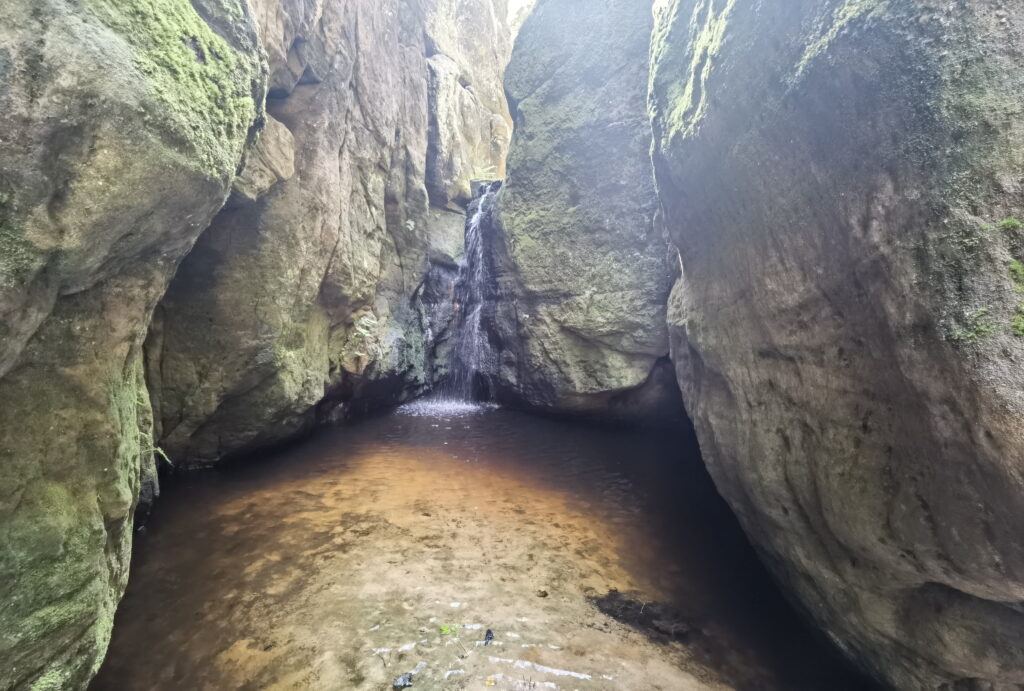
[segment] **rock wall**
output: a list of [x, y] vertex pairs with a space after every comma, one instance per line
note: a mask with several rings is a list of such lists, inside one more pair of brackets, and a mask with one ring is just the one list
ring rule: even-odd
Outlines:
[[673, 357], [711, 474], [781, 582], [850, 654], [901, 689], [1009, 689], [1024, 684], [1024, 464], [1024, 371], [1023, 235], [1018, 217], [1024, 214], [1024, 11], [1019, 4], [992, 0], [957, 3], [898, 0], [796, 0], [776, 3], [678, 0], [660, 3], [652, 51], [652, 108], [657, 179], [666, 219], [685, 269], [670, 302]]
[[313, 423], [321, 399], [320, 414], [336, 416], [365, 401], [393, 402], [425, 389], [430, 346], [412, 299], [430, 266], [450, 264], [459, 252], [470, 176], [502, 169], [511, 129], [499, 79], [512, 46], [506, 1], [304, 2], [261, 0], [255, 6], [270, 61], [269, 125], [261, 154], [253, 157], [234, 195], [182, 266], [161, 306], [147, 347], [148, 377], [153, 389], [159, 443], [176, 464], [212, 463], [226, 456], [293, 436]]
[[0, 468], [0, 688], [60, 689], [82, 687], [96, 670], [108, 640], [114, 611], [126, 582], [134, 508], [141, 486], [154, 476], [149, 403], [142, 375], [142, 343], [151, 313], [177, 264], [223, 202], [263, 109], [265, 73], [254, 23], [246, 4], [237, 0], [84, 1], [6, 0], [0, 7]]
[[655, 219], [657, 204], [649, 155], [650, 129], [645, 106], [651, 14], [650, 3], [619, 0], [585, 8], [571, 0], [541, 0], [523, 25], [506, 76], [506, 88], [515, 115], [516, 133], [508, 164], [508, 181], [501, 198], [501, 227], [494, 231], [504, 235], [508, 259], [500, 280], [510, 305], [503, 310], [516, 322], [493, 329], [517, 334], [517, 342], [503, 344], [501, 389], [505, 398], [542, 408], [568, 412], [614, 411], [623, 415], [648, 415], [678, 398], [663, 359], [669, 353], [664, 311], [672, 279], [667, 242]]
[[[239, 2], [235, 0], [87, 0], [76, 3], [11, 1], [0, 8], [0, 458], [0, 688], [81, 688], [99, 665], [127, 574], [133, 518], [140, 494], [148, 501], [156, 489], [154, 453], [160, 447], [181, 467], [286, 438], [310, 424], [318, 402], [324, 414], [362, 401], [392, 401], [426, 385], [421, 283], [429, 266], [450, 266], [461, 249], [463, 214], [459, 204], [471, 173], [502, 167], [510, 124], [499, 85], [514, 26], [506, 2]], [[443, 74], [430, 66], [445, 60]]]
[[426, 39], [430, 125], [428, 140], [426, 182], [432, 204], [442, 208], [465, 209], [472, 198], [471, 181], [503, 178], [511, 133], [511, 120], [503, 87], [503, 76], [511, 54], [516, 19], [507, 1], [451, 0], [436, 0], [436, 9], [429, 15]]

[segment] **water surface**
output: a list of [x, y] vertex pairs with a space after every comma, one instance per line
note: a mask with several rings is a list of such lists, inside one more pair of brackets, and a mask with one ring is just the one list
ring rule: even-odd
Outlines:
[[[689, 435], [577, 425], [494, 408], [442, 407], [420, 402], [394, 414], [327, 431], [288, 451], [221, 471], [193, 474], [167, 488], [145, 533], [138, 537], [128, 592], [117, 616], [110, 652], [93, 689], [386, 689], [398, 675], [417, 669], [414, 689], [476, 688], [842, 690], [871, 688], [801, 622], [776, 591], [708, 479]], [[495, 638], [483, 646], [488, 628]]]

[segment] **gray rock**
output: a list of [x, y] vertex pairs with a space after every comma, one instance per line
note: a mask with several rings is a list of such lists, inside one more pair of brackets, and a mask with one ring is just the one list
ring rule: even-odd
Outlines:
[[247, 3], [226, 0], [119, 3], [94, 0], [84, 3], [8, 0], [0, 4], [0, 468], [0, 688], [82, 689], [100, 664], [127, 576], [134, 510], [141, 485], [153, 486], [153, 443], [149, 404], [142, 372], [141, 346], [152, 311], [176, 266], [225, 199], [262, 110], [265, 73]]
[[649, 157], [650, 128], [645, 107], [651, 15], [650, 3], [620, 0], [586, 8], [568, 0], [547, 0], [539, 4], [522, 26], [506, 76], [506, 88], [512, 103], [517, 127], [508, 162], [509, 175], [500, 204], [501, 226], [491, 231], [503, 235], [501, 290], [505, 307], [493, 331], [513, 334], [503, 353], [503, 397], [535, 407], [566, 412], [643, 416], [658, 412], [678, 399], [669, 368], [659, 364], [669, 352], [664, 310], [672, 280], [665, 236], [655, 222], [657, 203]]
[[1009, 263], [1024, 258], [1017, 224], [999, 222], [1024, 211], [1024, 66], [1019, 48], [1024, 28], [1024, 9], [1011, 3], [852, 2], [808, 0], [780, 3], [716, 3], [687, 1], [665, 3], [654, 32], [652, 94], [656, 172], [666, 219], [685, 270], [669, 304], [674, 360], [707, 462], [720, 490], [782, 584], [848, 653], [901, 689], [1010, 689], [1024, 683], [1024, 483], [1021, 478], [1024, 408], [1019, 280]]

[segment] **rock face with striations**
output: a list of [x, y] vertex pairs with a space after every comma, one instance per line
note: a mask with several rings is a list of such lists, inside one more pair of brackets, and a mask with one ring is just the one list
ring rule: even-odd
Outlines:
[[771, 3], [677, 0], [660, 3], [652, 50], [652, 109], [657, 179], [669, 229], [685, 269], [670, 302], [673, 355], [708, 465], [719, 487], [781, 582], [850, 654], [901, 689], [1009, 689], [1024, 683], [1024, 435], [1024, 267], [1024, 179], [1024, 9], [1017, 3], [983, 0], [961, 3], [896, 0], [799, 0]]
[[151, 314], [176, 266], [225, 199], [263, 107], [265, 76], [255, 26], [245, 2], [234, 0], [83, 1], [5, 0], [0, 6], [0, 513], [0, 688], [66, 689], [84, 686], [100, 662], [127, 576], [133, 513], [141, 484], [153, 476], [150, 410], [142, 372], [142, 343]]
[[572, 0], [541, 0], [523, 25], [506, 76], [506, 87], [514, 113], [516, 132], [508, 163], [509, 175], [499, 207], [508, 258], [500, 280], [507, 313], [515, 323], [496, 325], [494, 333], [517, 333], [519, 343], [503, 343], [501, 384], [504, 396], [538, 407], [570, 412], [609, 411], [649, 414], [668, 400], [678, 401], [678, 393], [663, 384], [668, 344], [664, 310], [672, 281], [666, 241], [655, 221], [657, 205], [649, 156], [650, 129], [646, 108], [649, 39], [652, 19], [650, 3], [618, 0], [583, 9]]
[[342, 411], [361, 400], [395, 401], [427, 386], [425, 331], [412, 299], [433, 257], [444, 264], [460, 251], [463, 215], [444, 208], [462, 198], [472, 171], [502, 165], [508, 138], [507, 108], [498, 86], [511, 41], [506, 2], [304, 2], [260, 0], [255, 6], [270, 64], [267, 134], [275, 135], [252, 159], [234, 195], [184, 263], [160, 307], [147, 347], [148, 374], [153, 390], [159, 441], [173, 460], [186, 464], [214, 462], [228, 455], [287, 438], [311, 425], [319, 409]]

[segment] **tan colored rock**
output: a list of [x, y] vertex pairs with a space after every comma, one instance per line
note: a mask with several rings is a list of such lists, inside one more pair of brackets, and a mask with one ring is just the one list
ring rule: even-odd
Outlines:
[[516, 129], [509, 160], [509, 174], [500, 203], [505, 262], [502, 269], [498, 332], [505, 339], [500, 378], [504, 396], [532, 406], [575, 412], [612, 412], [623, 415], [649, 414], [678, 397], [664, 362], [669, 350], [664, 314], [673, 268], [667, 259], [667, 240], [655, 222], [657, 204], [649, 155], [650, 128], [645, 107], [651, 13], [649, 4], [622, 0], [581, 11], [579, 4], [566, 0], [549, 0], [540, 4], [522, 27], [506, 77], [506, 88], [515, 111]]
[[294, 151], [294, 139], [290, 131], [271, 115], [266, 114], [264, 128], [247, 158], [244, 168], [234, 182], [232, 190], [250, 201], [254, 201], [263, 195], [279, 182], [290, 179], [295, 174]]
[[0, 688], [82, 689], [100, 663], [126, 579], [135, 507], [142, 484], [153, 481], [153, 443], [148, 399], [142, 375], [141, 346], [152, 311], [176, 265], [225, 199], [263, 105], [265, 73], [247, 4], [229, 0], [154, 0], [131, 4], [100, 0], [77, 3], [8, 0], [0, 5], [0, 469]]
[[430, 128], [426, 184], [433, 204], [440, 207], [453, 206], [464, 208], [473, 197], [470, 180], [503, 179], [512, 126], [503, 88], [503, 74], [510, 57], [517, 18], [505, 0], [438, 0], [428, 19], [427, 43]]
[[1004, 690], [1024, 686], [1024, 385], [1020, 274], [1013, 263], [1024, 260], [1019, 216], [1024, 212], [1024, 9], [1019, 4], [984, 0], [966, 3], [793, 0], [782, 3], [735, 3], [686, 0], [664, 3], [654, 32], [652, 98], [657, 178], [666, 219], [685, 269], [670, 306], [674, 360], [706, 460], [720, 490], [782, 584], [850, 655], [900, 689]]
[[[509, 41], [504, 1], [486, 2], [362, 2], [307, 3], [296, 0], [259, 0], [255, 9], [270, 58], [269, 114], [289, 131], [294, 143], [295, 174], [277, 182], [261, 197], [238, 198], [218, 216], [179, 270], [160, 309], [146, 350], [160, 443], [177, 463], [200, 464], [296, 435], [311, 426], [317, 414], [341, 416], [350, 405], [385, 405], [422, 390], [428, 383], [428, 345], [415, 301], [433, 249], [449, 255], [461, 242], [461, 216], [452, 232], [449, 215], [429, 210], [428, 173], [440, 155], [454, 172], [445, 184], [463, 191], [472, 172], [504, 159], [504, 147], [491, 141], [492, 122], [507, 112], [499, 81]], [[445, 105], [441, 113], [431, 108], [430, 68], [442, 47], [454, 56], [454, 73], [473, 75], [478, 96]], [[437, 122], [447, 122], [443, 155], [429, 147]], [[266, 188], [270, 172], [245, 173], [264, 180], [251, 189]], [[483, 18], [464, 24], [466, 11]]]

